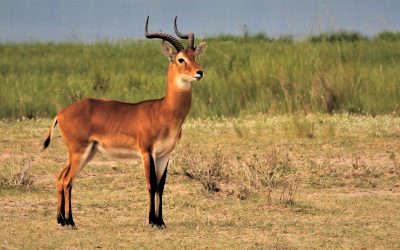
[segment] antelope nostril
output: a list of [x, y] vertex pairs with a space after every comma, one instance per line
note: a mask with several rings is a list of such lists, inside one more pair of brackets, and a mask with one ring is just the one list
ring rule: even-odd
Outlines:
[[199, 70], [200, 71], [195, 72], [202, 77], [203, 77], [203, 71]]

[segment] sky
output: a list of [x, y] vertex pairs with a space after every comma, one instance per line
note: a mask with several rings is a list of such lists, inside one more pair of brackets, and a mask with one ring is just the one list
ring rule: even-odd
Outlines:
[[150, 16], [149, 31], [162, 31], [173, 33], [173, 18], [178, 15], [178, 26], [183, 32], [192, 31], [199, 37], [223, 34], [241, 35], [245, 24], [250, 33], [262, 32], [273, 37], [290, 34], [296, 38], [300, 38], [312, 34], [341, 30], [356, 31], [371, 36], [385, 30], [400, 31], [400, 1], [390, 0], [254, 0], [205, 0], [201, 1], [181, 0], [112, 0], [0, 0], [0, 42], [47, 41], [77, 41], [91, 42], [102, 40], [139, 39], [143, 38], [145, 19]]

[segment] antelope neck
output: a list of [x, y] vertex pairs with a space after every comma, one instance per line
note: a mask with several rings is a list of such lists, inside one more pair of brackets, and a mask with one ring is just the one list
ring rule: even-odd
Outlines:
[[[179, 119], [185, 119], [185, 118], [189, 111], [191, 106], [191, 99], [192, 95], [191, 88], [187, 90], [183, 90], [178, 87], [182, 80], [179, 78], [174, 76], [174, 73], [170, 71], [168, 72], [167, 87], [167, 91], [166, 95], [164, 99], [166, 105], [166, 109], [175, 117]], [[187, 84], [191, 84], [189, 81]]]

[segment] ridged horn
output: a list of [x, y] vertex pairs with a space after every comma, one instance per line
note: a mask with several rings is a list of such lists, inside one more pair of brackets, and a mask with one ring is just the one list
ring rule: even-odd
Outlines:
[[148, 26], [149, 16], [148, 16], [146, 21], [145, 30], [145, 37], [150, 39], [157, 38], [162, 39], [169, 42], [170, 44], [174, 46], [174, 47], [178, 52], [184, 50], [184, 48], [177, 38], [173, 37], [173, 36], [163, 32], [159, 32], [149, 33], [148, 30]]
[[178, 31], [177, 26], [177, 16], [175, 17], [174, 26], [175, 32], [179, 38], [184, 39], [188, 39], [188, 48], [193, 49], [194, 49], [194, 35], [193, 33], [183, 34], [182, 33]]

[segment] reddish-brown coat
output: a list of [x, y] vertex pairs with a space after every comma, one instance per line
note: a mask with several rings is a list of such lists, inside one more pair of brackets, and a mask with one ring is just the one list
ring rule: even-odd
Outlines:
[[[199, 55], [205, 50], [205, 43], [197, 50], [187, 49], [176, 53], [163, 42], [163, 52], [170, 60], [167, 76], [166, 96], [160, 99], [144, 101], [139, 103], [127, 103], [111, 100], [104, 100], [87, 98], [74, 103], [59, 112], [53, 125], [58, 123], [61, 134], [64, 139], [68, 149], [70, 158], [65, 168], [60, 172], [57, 184], [57, 204], [58, 222], [64, 225], [74, 225], [71, 208], [71, 192], [73, 179], [78, 173], [91, 159], [99, 148], [137, 152], [142, 157], [150, 203], [149, 223], [164, 227], [161, 211], [161, 202], [158, 208], [154, 208], [154, 198], [156, 194], [161, 201], [165, 179], [167, 161], [162, 157], [167, 157], [174, 147], [181, 134], [181, 127], [190, 109], [191, 103], [191, 81], [202, 79], [203, 74], [195, 59]], [[45, 145], [46, 148], [50, 140], [53, 128], [49, 132]], [[160, 162], [166, 165], [159, 167]]]

